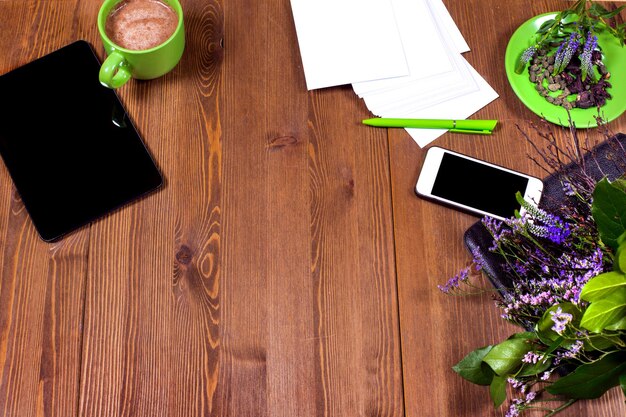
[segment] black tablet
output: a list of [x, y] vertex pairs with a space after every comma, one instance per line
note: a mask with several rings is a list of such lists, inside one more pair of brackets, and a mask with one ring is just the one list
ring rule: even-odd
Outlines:
[[73, 43], [12, 71], [0, 76], [0, 154], [35, 227], [43, 240], [52, 241], [160, 187], [163, 181], [160, 172], [114, 91], [101, 85], [98, 76], [100, 63], [89, 43], [81, 40]]

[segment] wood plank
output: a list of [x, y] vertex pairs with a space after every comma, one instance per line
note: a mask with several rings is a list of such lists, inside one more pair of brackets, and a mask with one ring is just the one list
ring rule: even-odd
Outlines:
[[363, 136], [355, 121], [347, 121], [339, 116], [364, 110], [349, 88], [307, 93], [299, 60], [288, 1], [270, 5], [243, 1], [227, 4], [226, 13], [225, 75], [237, 71], [237, 78], [224, 78], [224, 175], [229, 181], [224, 187], [224, 238], [221, 291], [223, 348], [218, 390], [218, 415], [400, 415], [402, 408], [392, 244], [390, 204], [386, 145], [380, 132], [375, 141]]
[[[78, 396], [84, 289], [85, 284], [89, 234], [87, 230], [80, 231], [55, 244], [44, 243], [38, 236], [3, 164], [0, 169], [0, 416], [36, 416], [76, 415]], [[75, 17], [76, 1], [60, 2], [0, 2], [0, 11], [4, 25], [0, 33], [0, 47], [4, 52], [0, 57], [0, 73], [5, 73], [71, 42], [75, 34], [70, 28]]]
[[205, 416], [210, 414], [217, 377], [219, 309], [219, 287], [221, 168], [221, 133], [218, 90], [222, 52], [219, 46], [223, 24], [221, 5], [216, 2], [187, 2], [183, 4], [185, 16], [186, 47], [182, 60], [172, 72], [159, 79], [147, 81], [133, 80], [118, 92], [164, 175], [166, 184], [159, 192], [104, 219], [92, 227], [89, 271], [85, 309], [85, 327], [79, 416]]
[[[390, 212], [387, 146], [382, 132], [363, 128], [358, 122], [364, 117], [362, 103], [355, 99], [351, 88], [319, 91], [312, 121], [315, 133], [311, 139], [314, 213], [313, 224], [314, 242], [313, 276], [319, 283], [320, 297], [319, 324], [323, 337], [322, 353], [328, 368], [328, 380], [324, 385], [334, 401], [355, 401], [358, 408], [328, 408], [325, 415], [403, 415], [401, 396], [399, 355], [395, 273], [391, 235], [392, 218]], [[339, 111], [337, 104], [346, 99], [339, 94], [346, 94], [353, 103], [350, 111]], [[353, 120], [346, 120], [342, 114], [361, 115]]]
[[[495, 410], [491, 403], [487, 388], [475, 386], [459, 377], [450, 368], [475, 348], [503, 340], [518, 329], [504, 322], [489, 296], [457, 297], [443, 295], [437, 288], [464, 267], [471, 259], [462, 240], [464, 231], [479, 218], [447, 209], [416, 197], [413, 191], [426, 149], [420, 149], [405, 132], [395, 130], [391, 133], [390, 146], [396, 250], [406, 412], [406, 417], [429, 416], [505, 416], [505, 407]], [[473, 118], [500, 119], [499, 126], [491, 137], [446, 134], [434, 144], [475, 156], [518, 170], [543, 177], [544, 173], [526, 157], [533, 150], [522, 138], [515, 125], [526, 127], [528, 122], [539, 119], [522, 105], [509, 86], [502, 65], [507, 42], [515, 29], [526, 20], [539, 13], [562, 9], [568, 5], [563, 1], [518, 1], [476, 0], [464, 2], [450, 0], [445, 2], [472, 49], [465, 57], [501, 96], [497, 100], [475, 114]], [[579, 402], [564, 414], [575, 416], [607, 416], [623, 415], [625, 411], [621, 393], [613, 390], [599, 401]], [[619, 131], [625, 131], [624, 119], [612, 125]], [[543, 414], [530, 412], [531, 417]]]

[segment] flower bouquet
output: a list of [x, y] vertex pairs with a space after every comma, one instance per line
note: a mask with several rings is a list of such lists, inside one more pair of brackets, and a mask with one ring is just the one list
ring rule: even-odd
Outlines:
[[537, 207], [518, 197], [523, 210], [504, 222], [486, 217], [468, 230], [465, 241], [473, 256], [470, 265], [439, 288], [446, 293], [464, 293], [486, 288], [477, 285], [476, 280], [487, 277], [495, 287], [495, 302], [504, 319], [520, 327], [520, 331], [497, 344], [481, 347], [468, 354], [453, 368], [460, 376], [476, 384], [488, 386], [494, 404], [497, 408], [507, 400], [507, 393], [515, 393], [509, 403], [507, 417], [517, 416], [526, 409], [541, 409], [550, 417], [578, 400], [596, 398], [620, 384], [626, 396], [626, 177], [626, 134], [611, 135], [605, 130], [602, 144], [595, 147], [580, 139], [573, 125], [569, 130], [572, 143], [560, 148], [552, 131], [544, 132], [534, 125], [537, 135], [548, 143], [542, 150], [522, 131], [523, 136], [532, 143], [540, 157], [532, 159], [549, 172], [541, 204]]

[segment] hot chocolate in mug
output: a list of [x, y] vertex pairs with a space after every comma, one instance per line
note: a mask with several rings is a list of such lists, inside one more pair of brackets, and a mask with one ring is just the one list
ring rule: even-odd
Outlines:
[[99, 77], [101, 83], [110, 88], [119, 88], [131, 78], [146, 80], [157, 78], [171, 71], [181, 59], [185, 44], [184, 25], [182, 8], [178, 0], [105, 0], [100, 9], [98, 16], [98, 29], [108, 56], [101, 66]]

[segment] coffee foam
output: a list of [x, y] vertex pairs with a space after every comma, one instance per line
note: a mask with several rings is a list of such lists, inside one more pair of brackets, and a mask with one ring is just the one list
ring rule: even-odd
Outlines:
[[175, 11], [168, 5], [158, 0], [125, 0], [118, 4], [111, 12], [107, 18], [105, 29], [108, 37], [116, 44], [126, 49], [135, 50], [143, 50], [152, 48], [165, 42], [174, 32], [178, 24], [178, 17]]

